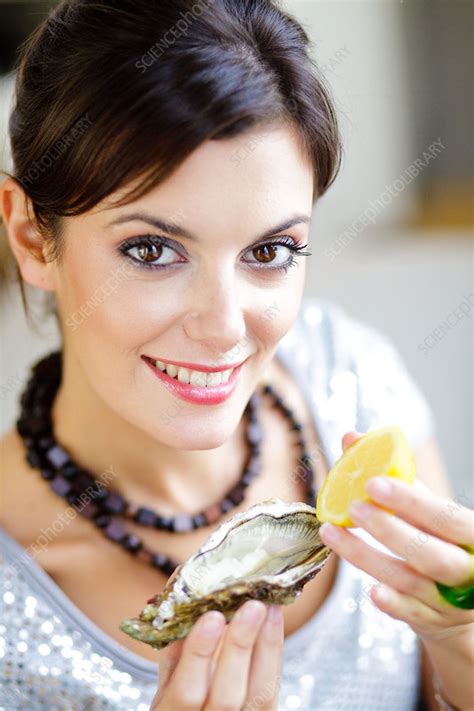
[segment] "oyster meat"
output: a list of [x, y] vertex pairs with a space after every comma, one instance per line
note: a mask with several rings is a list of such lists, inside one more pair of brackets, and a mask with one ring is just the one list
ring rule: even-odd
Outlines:
[[221, 611], [228, 622], [244, 602], [250, 599], [258, 599], [268, 604], [289, 604], [299, 596], [304, 585], [320, 571], [329, 556], [330, 550], [321, 540], [319, 534], [320, 524], [314, 508], [302, 502], [286, 503], [274, 497], [254, 505], [230, 518], [218, 527], [193, 556], [176, 569], [161, 593], [152, 598], [137, 617], [126, 619], [121, 622], [120, 629], [132, 637], [159, 649], [178, 639], [185, 638], [199, 617], [207, 611], [213, 609]]

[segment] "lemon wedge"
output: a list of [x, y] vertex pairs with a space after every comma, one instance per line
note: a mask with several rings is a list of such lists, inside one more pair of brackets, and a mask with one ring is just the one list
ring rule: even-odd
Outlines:
[[[319, 491], [316, 503], [316, 512], [320, 522], [328, 522], [345, 527], [355, 526], [348, 513], [351, 503], [356, 500], [371, 501], [365, 489], [367, 481], [372, 477], [379, 475], [390, 476], [411, 484], [415, 480], [416, 470], [414, 454], [406, 437], [398, 426], [387, 426], [366, 433], [348, 447], [330, 470]], [[393, 515], [394, 512], [378, 504], [376, 504]]]

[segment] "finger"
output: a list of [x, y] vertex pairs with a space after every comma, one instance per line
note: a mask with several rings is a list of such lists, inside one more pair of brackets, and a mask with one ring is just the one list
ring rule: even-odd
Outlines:
[[[333, 551], [380, 582], [393, 587], [401, 593], [411, 595], [434, 609], [441, 611], [439, 594], [433, 582], [413, 569], [402, 560], [393, 557], [377, 549], [342, 527], [324, 524], [319, 531], [323, 542], [330, 546]], [[335, 538], [330, 536], [334, 530]]]
[[397, 555], [407, 560], [410, 566], [427, 577], [449, 586], [463, 585], [470, 578], [472, 569], [472, 559], [468, 552], [457, 546], [444, 541], [416, 528], [402, 519], [383, 510], [379, 506], [364, 502], [357, 501], [352, 503], [349, 512], [351, 519]]
[[212, 658], [220, 638], [225, 628], [225, 616], [220, 612], [213, 610], [204, 614], [194, 626], [184, 642], [180, 659], [162, 697], [165, 707], [171, 709], [201, 709], [208, 692], [208, 688]]
[[375, 585], [370, 592], [371, 599], [378, 608], [395, 619], [408, 623], [414, 632], [425, 639], [441, 639], [449, 636], [457, 630], [456, 625], [446, 628], [446, 620], [436, 611], [416, 598], [402, 593], [389, 586], [383, 585]]
[[358, 440], [363, 434], [356, 431], [349, 431], [344, 434], [342, 438], [342, 447], [344, 451]]
[[184, 640], [178, 640], [169, 644], [163, 649], [158, 652], [158, 681], [159, 689], [164, 689], [176, 667], [182, 652]]
[[366, 485], [366, 492], [372, 500], [386, 505], [411, 524], [421, 527], [427, 532], [441, 537], [452, 544], [474, 545], [474, 512], [451, 499], [437, 495], [419, 481], [415, 479], [414, 486], [387, 476], [377, 476], [369, 480]]
[[278, 605], [273, 605], [268, 608], [266, 617], [258, 637], [253, 651], [250, 669], [247, 697], [250, 709], [257, 708], [261, 711], [271, 711], [276, 708], [278, 698], [281, 672], [281, 661], [284, 636], [284, 629], [282, 609]]
[[225, 707], [227, 711], [235, 708], [235, 711], [239, 711], [247, 699], [248, 681], [249, 671], [254, 644], [258, 635], [265, 617], [266, 609], [264, 604], [257, 600], [249, 600], [236, 613], [227, 628], [222, 650], [214, 672], [206, 708], [212, 711]]

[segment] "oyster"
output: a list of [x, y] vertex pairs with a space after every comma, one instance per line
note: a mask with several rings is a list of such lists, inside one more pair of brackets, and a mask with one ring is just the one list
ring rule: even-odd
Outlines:
[[245, 601], [252, 598], [271, 604], [289, 604], [299, 596], [304, 585], [320, 571], [329, 556], [330, 549], [322, 543], [319, 534], [320, 523], [313, 507], [301, 502], [287, 503], [274, 497], [254, 505], [230, 518], [218, 527], [193, 556], [176, 569], [161, 593], [152, 598], [137, 617], [126, 619], [121, 622], [120, 629], [129, 635], [159, 649], [178, 639], [185, 638], [199, 617], [212, 608], [221, 611], [228, 622]]

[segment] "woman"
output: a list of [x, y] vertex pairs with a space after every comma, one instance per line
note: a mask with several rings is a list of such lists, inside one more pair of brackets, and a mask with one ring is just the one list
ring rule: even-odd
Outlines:
[[[22, 399], [18, 425], [3, 438], [3, 525], [5, 627], [4, 706], [8, 708], [169, 709], [415, 708], [418, 695], [434, 708], [433, 672], [449, 702], [466, 709], [466, 672], [473, 657], [466, 643], [473, 612], [440, 602], [433, 579], [456, 586], [469, 575], [470, 556], [456, 544], [472, 544], [472, 512], [450, 501], [451, 489], [439, 459], [431, 412], [388, 339], [327, 301], [302, 299], [311, 209], [337, 175], [340, 145], [333, 105], [308, 55], [308, 39], [300, 24], [268, 0], [89, 2], [62, 1], [22, 48], [10, 132], [15, 171], [2, 182], [2, 214], [21, 279], [52, 295], [62, 338], [61, 351], [37, 363]], [[390, 517], [378, 508], [357, 534], [341, 530], [339, 541], [324, 535], [335, 552], [296, 602], [282, 610], [250, 600], [227, 626], [217, 610], [203, 616], [186, 639], [158, 652], [121, 634], [118, 623], [141, 608], [148, 597], [160, 591], [177, 564], [193, 554], [219, 522], [269, 496], [312, 501], [341, 449], [370, 427], [397, 420], [417, 450], [418, 475], [430, 488], [396, 487], [387, 500], [400, 517]], [[409, 536], [428, 531], [427, 543], [402, 560]], [[389, 585], [392, 601], [369, 592], [371, 576]], [[450, 505], [456, 509], [440, 527], [431, 522]], [[363, 540], [365, 530], [379, 540], [378, 550]], [[402, 559], [383, 553], [385, 545]]]

